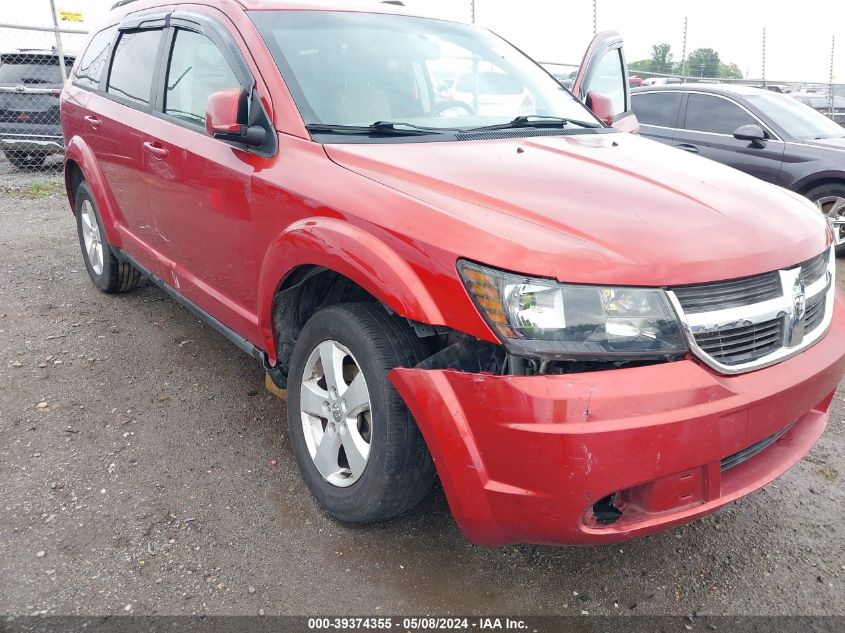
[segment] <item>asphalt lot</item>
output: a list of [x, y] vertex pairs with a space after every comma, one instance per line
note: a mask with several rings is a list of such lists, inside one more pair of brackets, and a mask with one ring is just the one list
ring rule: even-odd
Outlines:
[[289, 451], [283, 402], [264, 391], [262, 371], [251, 360], [147, 283], [129, 296], [105, 296], [91, 287], [79, 254], [74, 224], [57, 173], [21, 174], [0, 161], [0, 564], [0, 613], [7, 614], [424, 614], [469, 613], [558, 614], [845, 614], [845, 487], [845, 391], [837, 393], [830, 427], [809, 456], [775, 483], [710, 517], [683, 528], [616, 546], [569, 548], [518, 546], [490, 550], [468, 544], [455, 526], [441, 491], [436, 490], [415, 510], [389, 523], [355, 529], [335, 523], [312, 503]]

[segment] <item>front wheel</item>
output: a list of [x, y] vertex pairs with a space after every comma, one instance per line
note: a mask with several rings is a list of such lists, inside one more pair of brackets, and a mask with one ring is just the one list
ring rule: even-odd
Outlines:
[[814, 203], [826, 217], [831, 225], [836, 246], [836, 254], [840, 256], [845, 255], [845, 184], [839, 183], [832, 183], [816, 187], [807, 193], [806, 197]]
[[379, 303], [356, 303], [327, 307], [314, 314], [305, 325], [295, 345], [290, 364], [287, 411], [291, 444], [302, 475], [314, 498], [334, 517], [347, 522], [364, 523], [387, 519], [415, 506], [430, 489], [434, 478], [434, 467], [423, 438], [408, 409], [387, 378], [389, 371], [396, 367], [414, 365], [425, 356], [422, 345], [406, 322], [388, 314]]

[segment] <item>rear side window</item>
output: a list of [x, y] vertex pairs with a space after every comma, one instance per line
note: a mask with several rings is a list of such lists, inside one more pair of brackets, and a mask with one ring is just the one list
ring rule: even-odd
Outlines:
[[641, 124], [673, 128], [675, 125], [675, 117], [676, 109], [682, 93], [674, 92], [655, 92], [636, 94], [632, 95], [632, 108], [638, 120]]
[[737, 105], [723, 98], [700, 94], [691, 93], [688, 97], [684, 127], [688, 130], [731, 135], [740, 126], [759, 123], [751, 115]]
[[204, 126], [208, 98], [212, 93], [231, 88], [240, 87], [240, 83], [219, 48], [206, 36], [190, 31], [179, 29], [176, 34], [169, 65], [166, 86], [164, 108], [165, 114], [199, 126]]
[[117, 27], [111, 27], [96, 34], [92, 39], [78, 65], [74, 82], [78, 86], [94, 90], [98, 89], [104, 68], [108, 59], [115, 33]]
[[122, 33], [116, 45], [109, 76], [107, 92], [117, 97], [145, 106], [149, 105], [153, 78], [158, 50], [162, 35], [162, 31], [158, 29]]

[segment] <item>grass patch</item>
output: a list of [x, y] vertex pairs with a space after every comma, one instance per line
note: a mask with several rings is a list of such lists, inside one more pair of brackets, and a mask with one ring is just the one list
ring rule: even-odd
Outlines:
[[61, 179], [38, 179], [25, 184], [0, 187], [0, 192], [5, 193], [9, 193], [18, 197], [32, 199], [38, 199], [64, 193], [64, 184]]

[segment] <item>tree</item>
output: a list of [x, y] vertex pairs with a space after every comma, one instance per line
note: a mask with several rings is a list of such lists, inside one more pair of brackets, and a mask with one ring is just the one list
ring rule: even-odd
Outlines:
[[699, 48], [690, 53], [686, 63], [687, 73], [692, 76], [715, 78], [719, 76], [721, 62], [718, 53], [710, 48]]
[[[732, 63], [722, 63], [718, 52], [710, 48], [699, 48], [690, 53], [686, 61], [686, 75], [693, 77], [718, 78], [725, 79], [742, 79], [742, 74], [738, 66]], [[679, 75], [684, 71], [682, 62], [673, 63], [670, 43], [663, 43], [657, 45], [653, 45], [651, 58], [634, 61], [628, 65], [629, 72], [652, 73], [671, 75], [675, 74]]]
[[742, 79], [743, 77], [742, 73], [740, 69], [736, 64], [732, 63], [728, 64], [722, 63], [720, 65], [718, 77], [726, 79]]
[[662, 73], [671, 73], [673, 70], [671, 47], [669, 43], [662, 43], [657, 45], [653, 45], [653, 50], [651, 60], [651, 72]]

